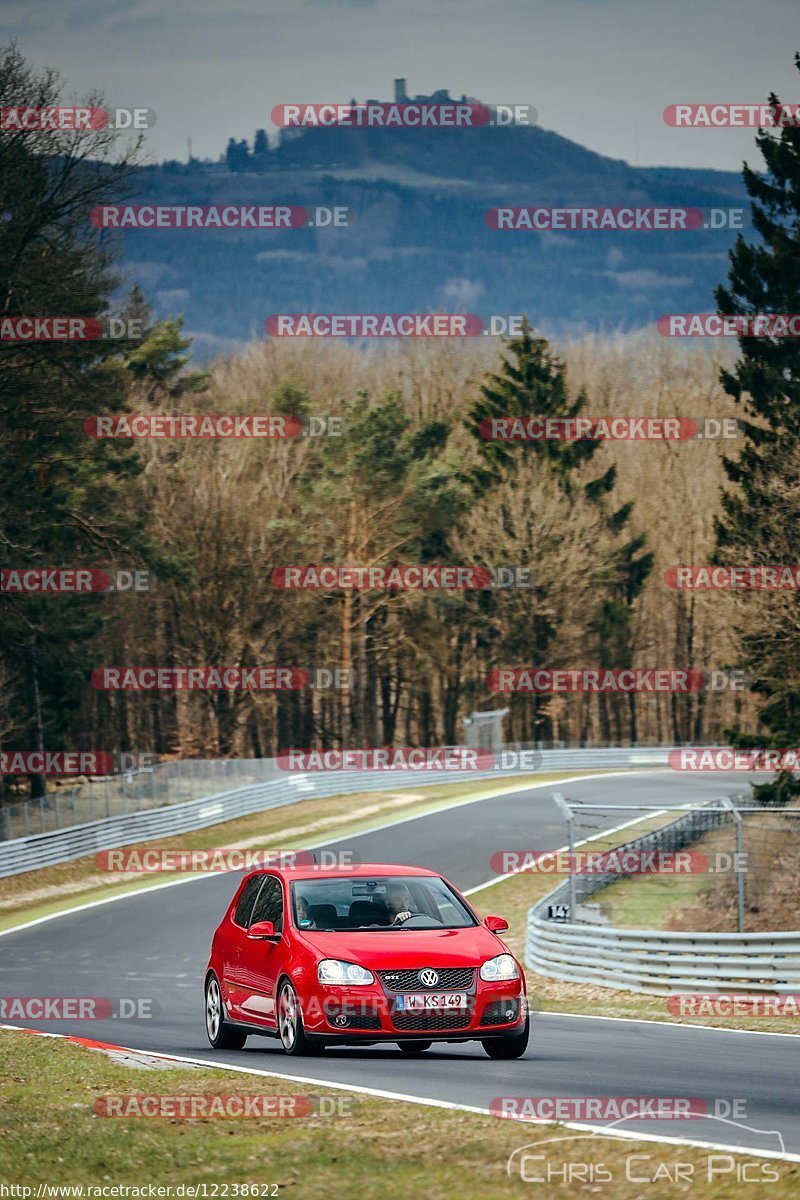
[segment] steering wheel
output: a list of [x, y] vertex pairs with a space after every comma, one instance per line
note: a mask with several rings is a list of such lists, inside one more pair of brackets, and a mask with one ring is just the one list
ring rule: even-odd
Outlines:
[[401, 928], [413, 928], [428, 927], [431, 921], [435, 921], [439, 924], [442, 924], [441, 920], [424, 914], [415, 914], [399, 926]]

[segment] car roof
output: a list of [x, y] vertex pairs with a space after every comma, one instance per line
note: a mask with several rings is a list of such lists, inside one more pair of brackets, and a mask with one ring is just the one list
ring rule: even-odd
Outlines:
[[301, 866], [269, 865], [250, 872], [247, 877], [268, 873], [276, 875], [288, 882], [297, 880], [326, 879], [370, 878], [383, 875], [398, 876], [402, 875], [435, 878], [440, 878], [438, 873], [427, 868], [398, 864], [376, 863], [363, 863], [351, 866], [326, 867], [321, 865], [305, 864]]

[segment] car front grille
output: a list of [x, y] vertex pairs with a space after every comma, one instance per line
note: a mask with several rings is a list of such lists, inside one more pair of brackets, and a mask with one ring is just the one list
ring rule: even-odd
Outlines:
[[507, 1000], [495, 1000], [485, 1006], [481, 1020], [481, 1025], [511, 1024], [519, 1018], [519, 1000], [515, 998]]
[[433, 968], [438, 976], [438, 982], [430, 986], [423, 983], [418, 976], [426, 967], [422, 964], [421, 968], [384, 971], [378, 973], [383, 984], [388, 990], [396, 992], [423, 992], [456, 990], [463, 991], [473, 988], [475, 968]]
[[448, 1010], [398, 1011], [392, 1012], [392, 1018], [395, 1028], [399, 1030], [442, 1031], [463, 1028], [469, 1024], [471, 1017], [470, 1009]]

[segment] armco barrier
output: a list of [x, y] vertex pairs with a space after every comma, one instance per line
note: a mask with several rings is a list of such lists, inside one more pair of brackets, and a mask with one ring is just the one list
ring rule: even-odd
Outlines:
[[[760, 933], [715, 933], [654, 931], [562, 922], [548, 919], [545, 915], [550, 904], [569, 902], [569, 880], [557, 887], [528, 911], [525, 964], [537, 974], [565, 981], [660, 995], [693, 991], [790, 993], [800, 991], [800, 931]], [[707, 830], [733, 819], [730, 811], [698, 809], [650, 833], [626, 843], [617, 850], [680, 850]], [[617, 874], [597, 874], [575, 878], [575, 894], [578, 902], [621, 877]]]
[[[476, 780], [500, 785], [506, 779], [511, 781], [522, 772], [499, 772], [425, 771], [324, 772], [289, 774], [248, 787], [233, 789], [182, 803], [102, 819], [53, 831], [0, 842], [0, 878], [68, 861], [103, 850], [196, 830], [246, 815], [312, 798], [351, 794], [379, 790], [401, 790]], [[542, 750], [540, 772], [667, 766], [668, 749], [640, 749], [618, 748]]]
[[740, 934], [673, 932], [656, 932], [593, 926], [563, 925], [538, 919], [530, 909], [525, 962], [536, 973], [569, 982], [590, 983], [622, 990], [654, 994], [703, 991], [792, 993], [800, 991], [800, 931]]

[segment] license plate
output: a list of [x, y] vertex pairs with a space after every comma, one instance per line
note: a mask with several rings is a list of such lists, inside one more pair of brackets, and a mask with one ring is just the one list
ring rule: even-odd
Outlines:
[[401, 1011], [447, 1010], [456, 1009], [462, 1009], [467, 1007], [467, 993], [421, 993], [417, 994], [405, 994], [396, 996], [396, 1008]]

